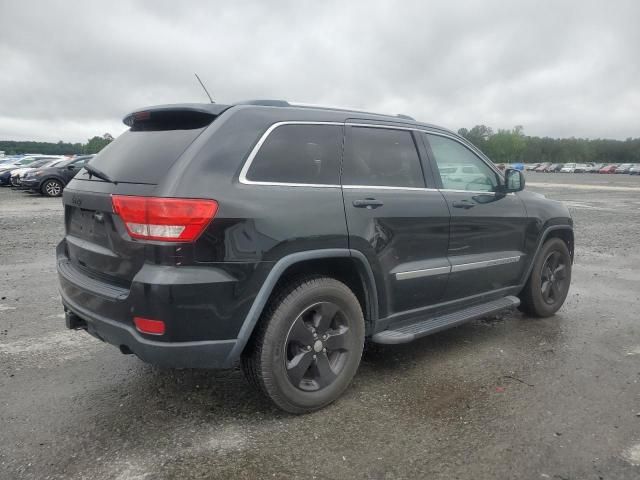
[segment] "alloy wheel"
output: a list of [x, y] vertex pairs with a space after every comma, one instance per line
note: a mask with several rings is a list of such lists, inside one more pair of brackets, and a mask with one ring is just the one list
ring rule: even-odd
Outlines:
[[334, 382], [347, 362], [350, 352], [352, 330], [348, 327], [348, 320], [339, 306], [331, 302], [320, 302], [307, 307], [296, 319], [289, 330], [285, 343], [285, 365], [288, 378], [293, 386], [304, 391], [315, 391], [325, 388]]
[[62, 189], [60, 184], [58, 182], [54, 181], [50, 181], [45, 184], [45, 192], [50, 196], [57, 196], [61, 193]]
[[562, 254], [557, 251], [553, 251], [548, 255], [543, 264], [541, 278], [541, 295], [545, 303], [552, 305], [562, 299], [567, 287], [566, 276], [567, 266]]

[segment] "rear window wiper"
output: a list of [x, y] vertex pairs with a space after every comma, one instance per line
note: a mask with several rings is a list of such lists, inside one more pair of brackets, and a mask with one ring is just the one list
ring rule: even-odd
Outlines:
[[84, 164], [84, 169], [88, 172], [90, 180], [91, 179], [93, 175], [94, 176], [104, 181], [117, 185], [117, 182], [112, 179], [106, 174], [100, 170], [88, 164]]

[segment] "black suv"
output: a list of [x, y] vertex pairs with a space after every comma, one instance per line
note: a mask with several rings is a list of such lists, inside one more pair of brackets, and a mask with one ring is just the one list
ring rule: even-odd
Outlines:
[[455, 133], [402, 116], [389, 116], [337, 109], [299, 106], [282, 101], [256, 101], [233, 105], [191, 104], [152, 107], [128, 115], [124, 121], [131, 128], [97, 155], [64, 189], [66, 236], [57, 249], [57, 266], [68, 328], [81, 329], [150, 363], [174, 367], [230, 368], [240, 363], [249, 380], [283, 409], [296, 414], [321, 408], [336, 399], [348, 386], [358, 367], [365, 340], [381, 344], [403, 343], [464, 322], [517, 306], [534, 316], [551, 316], [561, 307], [569, 289], [574, 247], [572, 219], [563, 204], [523, 190], [525, 177], [517, 170], [499, 171], [481, 152]]

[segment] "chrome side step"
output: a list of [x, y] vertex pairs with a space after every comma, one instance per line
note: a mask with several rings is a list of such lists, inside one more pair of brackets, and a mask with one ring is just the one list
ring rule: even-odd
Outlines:
[[474, 306], [455, 312], [436, 317], [429, 318], [407, 325], [390, 330], [386, 330], [373, 335], [372, 340], [374, 343], [385, 344], [394, 344], [407, 343], [423, 336], [476, 319], [491, 315], [506, 309], [516, 307], [520, 304], [520, 300], [514, 296], [508, 296], [503, 298], [482, 304]]

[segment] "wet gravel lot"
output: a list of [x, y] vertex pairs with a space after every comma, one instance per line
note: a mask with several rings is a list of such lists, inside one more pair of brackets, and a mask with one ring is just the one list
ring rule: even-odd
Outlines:
[[406, 345], [372, 349], [366, 354], [354, 382], [342, 399], [323, 411], [297, 418], [278, 411], [249, 388], [239, 371], [168, 370], [151, 367], [81, 332], [66, 331], [56, 285], [54, 247], [63, 234], [61, 201], [0, 188], [0, 479], [27, 478], [120, 479], [211, 478], [399, 479], [403, 478], [460, 479], [509, 478], [538, 479], [639, 479], [640, 471], [640, 177], [578, 174], [527, 174], [528, 188], [567, 203], [575, 219], [577, 248], [573, 283], [567, 302], [556, 316], [543, 320], [528, 318], [519, 313], [474, 322]]

